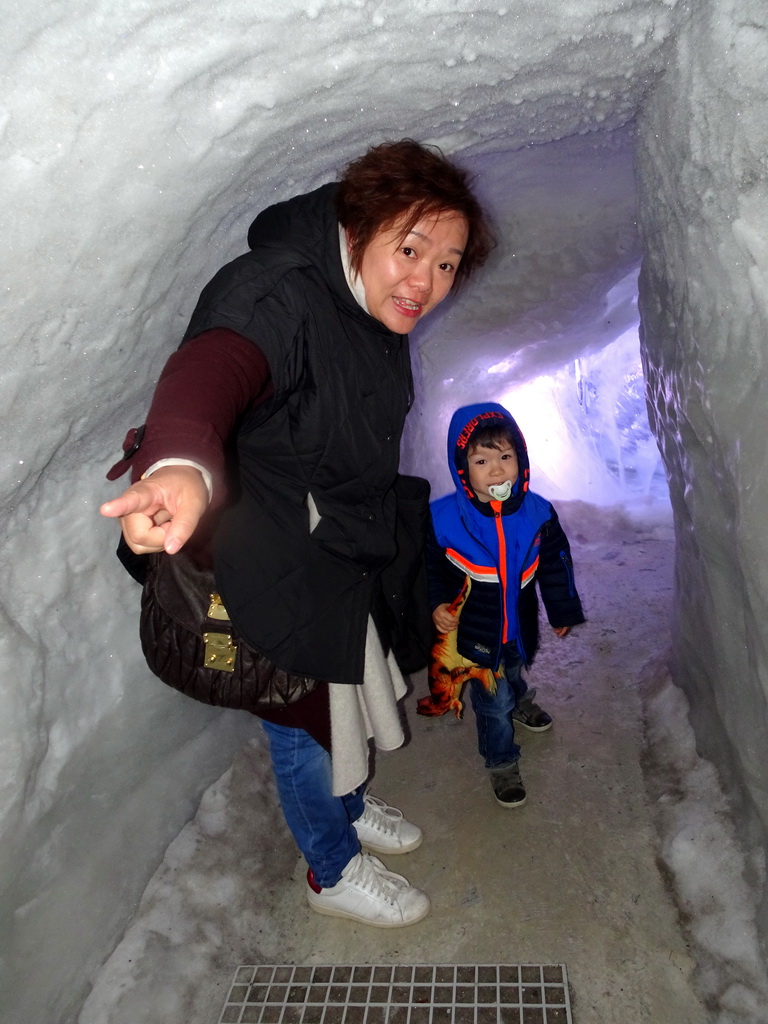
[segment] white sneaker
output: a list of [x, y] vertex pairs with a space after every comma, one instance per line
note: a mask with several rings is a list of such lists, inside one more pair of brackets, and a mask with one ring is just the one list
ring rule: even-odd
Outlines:
[[364, 813], [353, 824], [361, 844], [376, 854], [400, 854], [409, 852], [419, 847], [423, 839], [422, 829], [404, 818], [401, 811], [388, 805], [383, 801], [366, 792]]
[[401, 875], [388, 871], [378, 859], [368, 854], [358, 853], [347, 864], [338, 883], [334, 887], [320, 888], [314, 882], [310, 871], [307, 876], [308, 883], [307, 896], [310, 906], [321, 914], [349, 919], [382, 928], [395, 928], [410, 925], [422, 920], [430, 910], [430, 901], [426, 894], [413, 886]]

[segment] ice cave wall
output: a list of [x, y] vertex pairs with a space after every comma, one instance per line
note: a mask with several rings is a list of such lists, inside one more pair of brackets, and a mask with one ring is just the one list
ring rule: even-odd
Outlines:
[[[685, 259], [696, 259], [677, 239], [678, 203], [689, 200], [685, 223], [698, 224], [705, 240], [724, 223], [727, 244], [753, 267], [751, 281], [760, 282], [761, 237], [715, 148], [696, 159], [712, 161], [713, 193], [731, 197], [735, 220], [728, 223], [720, 207], [705, 221], [688, 189], [673, 154], [697, 128], [683, 97], [688, 61], [712, 88], [711, 115], [739, 84], [763, 38], [755, 13], [734, 42], [728, 67], [712, 68], [689, 48], [718, 37], [708, 19], [752, 12], [758, 3], [699, 2], [695, 20], [677, 0], [518, 0], [514, 3], [392, 0], [386, 5], [359, 0], [263, 2], [176, 0], [157, 9], [145, 2], [31, 0], [5, 21], [1, 43], [5, 90], [0, 139], [5, 209], [2, 403], [4, 432], [0, 684], [0, 903], [2, 1020], [65, 1020], [77, 1006], [91, 973], [118, 937], [147, 879], [204, 788], [253, 728], [249, 719], [184, 702], [149, 679], [135, 641], [136, 591], [111, 561], [115, 530], [95, 514], [107, 486], [102, 477], [124, 428], [140, 420], [159, 367], [174, 346], [201, 285], [222, 262], [240, 251], [247, 223], [260, 206], [331, 178], [346, 159], [376, 139], [409, 134], [439, 143], [480, 167], [526, 147], [625, 129], [665, 65], [665, 46], [684, 24], [666, 83], [644, 115], [644, 203], [662, 202], [658, 223], [644, 213], [644, 230], [662, 246], [644, 277], [663, 297], [679, 295], [662, 318], [649, 307], [649, 359], [659, 362], [656, 405], [666, 383], [688, 401], [694, 454], [684, 455], [666, 410], [662, 416], [683, 549], [680, 574], [692, 580], [697, 553], [710, 562], [698, 581], [707, 604], [700, 620], [723, 632], [713, 607], [750, 609], [757, 660], [761, 586], [758, 530], [760, 445], [759, 416], [738, 424], [724, 395], [709, 441], [695, 416], [696, 382], [743, 354], [756, 372], [734, 377], [759, 391], [759, 301], [745, 330], [735, 308], [749, 274], [734, 275], [718, 336], [726, 351], [691, 353], [690, 381], [675, 381], [666, 339], [685, 352], [711, 327], [700, 315], [732, 269], [731, 261], [701, 267], [702, 304], [684, 306]], [[582, 263], [584, 225], [561, 218], [557, 254], [573, 256], [567, 288], [557, 283], [566, 259], [536, 266], [539, 294], [566, 294], [577, 279], [609, 286], [604, 256]], [[735, 722], [758, 741], [746, 704], [725, 702], [725, 683], [738, 675], [744, 693], [763, 669], [725, 641], [717, 647], [723, 681], [718, 712], [735, 738]], [[761, 137], [759, 77], [756, 69], [733, 136], [740, 145]], [[482, 334], [498, 338], [504, 324], [509, 264], [482, 306]], [[708, 509], [718, 500], [734, 534], [731, 547], [698, 507], [687, 518], [685, 502], [695, 493]], [[715, 497], [697, 489], [692, 470], [728, 476]], [[525, 210], [511, 180], [509, 209], [498, 195], [498, 210], [513, 224]], [[742, 566], [740, 593], [726, 589], [726, 562], [736, 556]], [[701, 656], [684, 641], [688, 628], [678, 631], [679, 660]], [[735, 464], [736, 439], [753, 456]], [[689, 604], [680, 617], [685, 627], [698, 611]], [[550, 306], [567, 330], [567, 308]], [[762, 778], [755, 748], [751, 779]], [[664, 264], [677, 243], [682, 259]], [[686, 332], [675, 323], [684, 308]]]
[[[677, 540], [674, 628], [674, 676], [688, 694], [699, 750], [717, 765], [733, 797], [746, 842], [752, 847], [756, 882], [763, 881], [768, 840], [768, 628], [768, 483], [766, 438], [768, 434], [768, 26], [765, 3], [717, 1], [691, 5], [690, 18], [676, 37], [666, 71], [640, 115], [638, 154], [640, 227], [645, 249], [640, 298], [651, 419], [668, 469]], [[768, 895], [763, 900], [759, 924], [763, 940], [768, 942]]]

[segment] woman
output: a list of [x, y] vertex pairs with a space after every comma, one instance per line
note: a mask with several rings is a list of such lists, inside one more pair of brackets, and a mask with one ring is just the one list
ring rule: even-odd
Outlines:
[[493, 243], [481, 209], [469, 188], [467, 176], [435, 150], [406, 139], [374, 147], [347, 167], [340, 181], [266, 209], [249, 230], [250, 251], [223, 268], [204, 289], [180, 348], [170, 359], [159, 382], [140, 443], [132, 431], [126, 442], [127, 458], [109, 474], [112, 479], [131, 463], [134, 485], [101, 508], [104, 515], [121, 518], [124, 537], [133, 552], [176, 551], [212, 531], [217, 586], [238, 633], [278, 670], [323, 681], [311, 695], [279, 712], [262, 713], [283, 812], [309, 867], [307, 897], [314, 910], [386, 928], [420, 921], [429, 910], [429, 898], [360, 847], [382, 854], [406, 853], [421, 844], [421, 830], [365, 791], [370, 734], [382, 750], [399, 746], [403, 739], [395, 702], [405, 690], [385, 632], [393, 599], [380, 582], [397, 562], [398, 447], [412, 394], [407, 332], [486, 258]]

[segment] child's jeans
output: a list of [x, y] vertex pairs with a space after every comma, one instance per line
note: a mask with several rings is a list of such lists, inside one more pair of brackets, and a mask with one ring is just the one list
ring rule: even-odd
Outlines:
[[470, 678], [470, 701], [476, 717], [479, 753], [484, 759], [488, 769], [505, 767], [517, 761], [520, 756], [520, 748], [514, 741], [514, 726], [511, 713], [527, 692], [528, 686], [522, 675], [523, 661], [514, 642], [504, 647], [499, 668], [495, 673], [497, 688], [495, 694], [490, 694], [481, 681], [474, 678]]

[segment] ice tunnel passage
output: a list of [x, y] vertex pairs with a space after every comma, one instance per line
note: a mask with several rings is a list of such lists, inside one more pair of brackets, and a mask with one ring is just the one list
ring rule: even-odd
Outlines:
[[[148, 680], [134, 640], [135, 594], [112, 569], [113, 532], [94, 516], [117, 439], [145, 408], [152, 382], [184, 323], [196, 294], [215, 268], [238, 251], [254, 209], [325, 180], [370, 141], [405, 134], [438, 143], [470, 164], [487, 189], [505, 238], [494, 269], [417, 339], [422, 395], [410, 427], [407, 460], [424, 465], [424, 421], [439, 422], [460, 378], [470, 390], [494, 367], [500, 388], [560, 369], [630, 327], [634, 311], [614, 292], [619, 331], [603, 300], [642, 261], [640, 307], [651, 420], [668, 472], [678, 545], [673, 653], [676, 678], [690, 698], [699, 749], [715, 763], [730, 793], [760, 889], [768, 824], [766, 599], [765, 338], [768, 317], [766, 15], [760, 0], [632, 0], [532, 0], [518, 5], [354, 1], [246, 5], [177, 0], [158, 9], [104, 2], [59, 9], [35, 0], [7, 18], [2, 43], [7, 86], [2, 120], [3, 192], [9, 214], [5, 228], [3, 555], [0, 822], [4, 1009], [8, 1019], [70, 1020], [164, 850], [250, 731], [250, 722], [178, 704]], [[768, 931], [764, 898], [757, 920], [764, 939]]]

